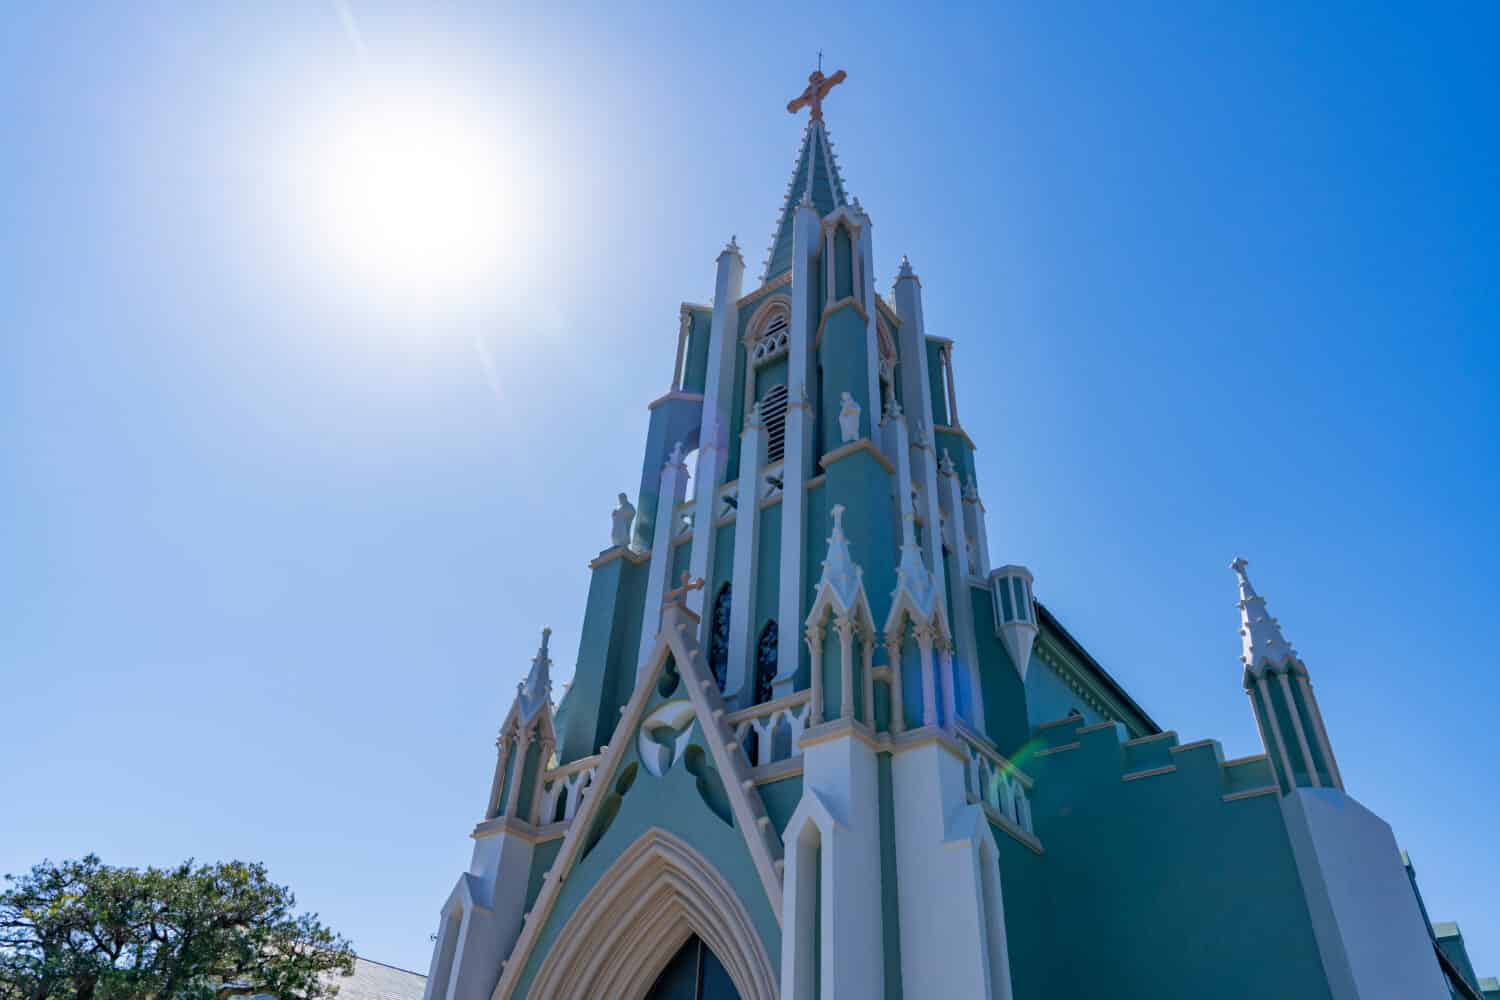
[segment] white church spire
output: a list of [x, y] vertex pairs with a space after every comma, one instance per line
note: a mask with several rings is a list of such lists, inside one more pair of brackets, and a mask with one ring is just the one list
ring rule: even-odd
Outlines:
[[1230, 564], [1238, 579], [1242, 645], [1242, 661], [1246, 669], [1257, 673], [1267, 668], [1277, 670], [1292, 665], [1300, 666], [1301, 662], [1294, 648], [1287, 642], [1276, 619], [1268, 614], [1264, 599], [1255, 591], [1246, 571], [1249, 562], [1241, 556]]

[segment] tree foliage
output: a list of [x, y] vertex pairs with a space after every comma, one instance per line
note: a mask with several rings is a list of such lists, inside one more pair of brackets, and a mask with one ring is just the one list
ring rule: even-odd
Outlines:
[[39, 864], [24, 876], [6, 876], [6, 890], [0, 894], [0, 1000], [217, 1000], [239, 994], [268, 993], [282, 1000], [315, 1000], [338, 992], [327, 973], [351, 973], [354, 955], [349, 943], [321, 924], [313, 914], [294, 914], [295, 898], [289, 890], [270, 881], [263, 865], [232, 862], [195, 866], [191, 860], [171, 869], [111, 868], [91, 854], [79, 860]]

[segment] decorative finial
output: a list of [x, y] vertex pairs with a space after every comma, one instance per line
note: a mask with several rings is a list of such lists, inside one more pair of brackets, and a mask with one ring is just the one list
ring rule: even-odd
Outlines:
[[549, 655], [549, 644], [552, 631], [549, 627], [543, 627], [541, 635], [541, 643], [538, 654], [538, 659], [547, 659]]
[[914, 277], [914, 272], [912, 266], [907, 256], [903, 255], [899, 266], [898, 277], [901, 278]]
[[861, 585], [862, 568], [853, 561], [848, 542], [842, 527], [842, 517], [846, 509], [844, 505], [838, 503], [829, 511], [833, 521], [832, 533], [827, 540], [828, 546], [827, 554], [822, 564], [822, 575], [818, 587], [830, 587], [844, 609], [854, 608]]
[[683, 442], [679, 440], [675, 444], [669, 456], [667, 464], [674, 465], [681, 465], [683, 462]]
[[795, 114], [805, 107], [811, 107], [810, 122], [823, 122], [822, 102], [834, 86], [843, 82], [848, 76], [842, 69], [827, 77], [822, 73], [821, 67], [810, 75], [808, 85], [804, 92], [786, 105], [788, 112]]
[[749, 427], [760, 428], [763, 426], [763, 420], [760, 400], [755, 400], [752, 405], [748, 420]]
[[942, 474], [951, 476], [956, 474], [956, 466], [948, 450], [946, 447], [943, 451], [939, 467]]
[[972, 502], [978, 502], [980, 498], [978, 493], [977, 486], [973, 478], [969, 477], [966, 481], [962, 491], [962, 497], [965, 501]]

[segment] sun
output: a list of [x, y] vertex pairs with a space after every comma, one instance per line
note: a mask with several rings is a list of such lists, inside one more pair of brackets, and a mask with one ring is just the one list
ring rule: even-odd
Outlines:
[[371, 297], [395, 295], [440, 300], [462, 298], [499, 279], [500, 271], [521, 254], [532, 229], [533, 205], [527, 203], [530, 168], [525, 146], [509, 135], [492, 110], [452, 93], [412, 88], [390, 89], [367, 87], [338, 101], [314, 126], [304, 159], [313, 188], [310, 223], [322, 260]]

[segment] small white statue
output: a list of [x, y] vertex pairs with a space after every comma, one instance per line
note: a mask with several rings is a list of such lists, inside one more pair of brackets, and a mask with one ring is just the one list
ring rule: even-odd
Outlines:
[[612, 521], [611, 544], [616, 547], [628, 547], [631, 540], [631, 530], [636, 510], [629, 502], [626, 493], [618, 493], [618, 501], [619, 505], [612, 513]]
[[860, 424], [861, 408], [848, 391], [841, 393], [841, 404], [838, 416], [843, 443], [851, 443], [857, 441], [860, 436]]

